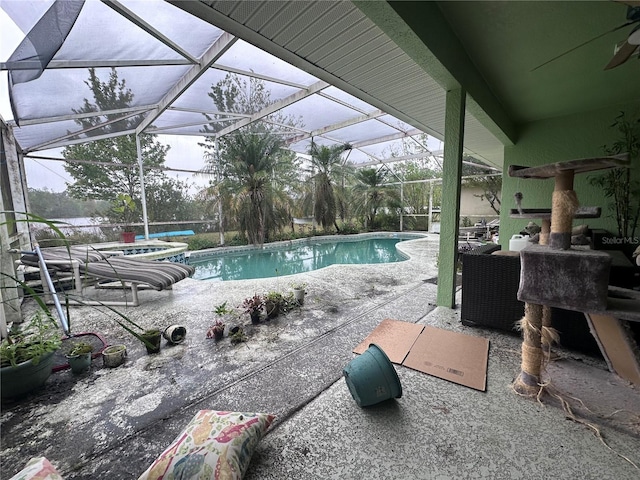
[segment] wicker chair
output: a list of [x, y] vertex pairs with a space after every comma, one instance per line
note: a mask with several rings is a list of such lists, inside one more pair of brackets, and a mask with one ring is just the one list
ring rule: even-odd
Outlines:
[[[501, 248], [496, 245], [486, 245], [462, 255], [463, 270], [462, 279], [462, 302], [461, 321], [465, 326], [488, 327], [515, 334], [514, 325], [524, 314], [524, 303], [517, 299], [520, 276], [520, 256], [490, 255]], [[595, 356], [601, 355], [599, 348], [589, 329], [587, 322], [582, 313], [552, 307], [552, 326], [557, 329], [560, 335], [560, 344], [566, 348]]]
[[514, 333], [514, 323], [522, 318], [524, 314], [524, 303], [517, 300], [520, 272], [520, 256], [513, 256], [491, 255], [491, 253], [500, 249], [500, 245], [488, 244], [462, 254], [462, 299], [461, 320], [464, 325], [490, 327]]

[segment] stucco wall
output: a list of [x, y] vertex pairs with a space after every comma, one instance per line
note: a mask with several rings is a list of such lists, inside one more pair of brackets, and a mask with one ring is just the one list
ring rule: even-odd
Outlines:
[[[508, 165], [534, 166], [575, 159], [599, 156], [604, 154], [603, 146], [611, 144], [618, 139], [619, 134], [611, 125], [616, 116], [622, 111], [637, 113], [640, 109], [640, 102], [634, 104], [531, 123], [523, 127], [516, 145], [505, 147], [505, 162], [503, 179], [502, 202], [500, 225], [500, 244], [507, 249], [509, 239], [529, 222], [528, 221], [509, 218], [509, 209], [515, 208], [514, 193], [520, 191], [523, 195], [522, 208], [550, 208], [554, 183], [553, 179], [539, 180], [527, 180], [508, 177]], [[581, 205], [588, 206], [602, 206], [603, 214], [600, 219], [575, 220], [574, 225], [585, 223], [594, 228], [604, 228], [616, 232], [616, 221], [610, 218], [605, 199], [601, 191], [589, 184], [588, 177], [597, 173], [582, 173], [575, 176], [574, 187]], [[633, 165], [633, 177], [640, 180], [640, 165]]]
[[485, 199], [481, 199], [474, 195], [483, 195], [483, 190], [479, 188], [469, 188], [463, 186], [461, 191], [460, 208], [460, 217], [468, 217], [473, 222], [477, 222], [484, 218], [488, 221], [489, 220], [497, 217], [496, 213], [490, 206], [489, 202]]

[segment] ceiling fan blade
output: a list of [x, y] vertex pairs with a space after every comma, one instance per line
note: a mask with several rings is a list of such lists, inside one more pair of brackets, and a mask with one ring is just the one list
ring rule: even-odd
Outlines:
[[586, 41], [566, 51], [535, 67], [529, 72], [532, 72], [572, 52], [604, 36], [623, 28], [633, 24], [635, 22], [627, 22], [620, 25]]
[[632, 45], [626, 40], [615, 54], [608, 64], [603, 68], [606, 70], [614, 68], [622, 64], [627, 61], [638, 47], [637, 45]]

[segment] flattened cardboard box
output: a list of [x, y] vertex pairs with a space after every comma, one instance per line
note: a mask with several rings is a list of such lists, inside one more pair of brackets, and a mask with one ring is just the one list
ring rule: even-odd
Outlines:
[[391, 362], [396, 364], [401, 365], [417, 339], [424, 329], [423, 325], [416, 324], [397, 320], [385, 319], [352, 351], [360, 355], [366, 351], [371, 343], [378, 345], [386, 354]]
[[354, 353], [362, 354], [372, 342], [381, 347], [392, 362], [425, 373], [462, 385], [482, 391], [486, 391], [489, 339], [398, 320], [385, 319], [354, 349]]
[[486, 390], [489, 343], [488, 339], [445, 330], [429, 326], [425, 326], [424, 330], [417, 339], [403, 363], [404, 366], [459, 384], [482, 391]]

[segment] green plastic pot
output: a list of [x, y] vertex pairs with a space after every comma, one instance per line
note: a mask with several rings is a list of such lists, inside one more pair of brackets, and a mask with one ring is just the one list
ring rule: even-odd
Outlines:
[[54, 363], [54, 352], [49, 352], [41, 357], [37, 365], [34, 365], [31, 360], [21, 363], [14, 367], [10, 366], [0, 368], [0, 385], [2, 398], [14, 398], [21, 397], [40, 387], [44, 384], [51, 374]]
[[90, 368], [92, 361], [92, 356], [91, 352], [77, 355], [67, 355], [67, 360], [71, 368], [72, 373], [77, 374], [85, 373]]
[[395, 368], [383, 350], [377, 344], [371, 344], [365, 352], [354, 359], [344, 367], [343, 372], [349, 390], [356, 403], [361, 407], [370, 406], [392, 398], [400, 398], [402, 394], [402, 387]]

